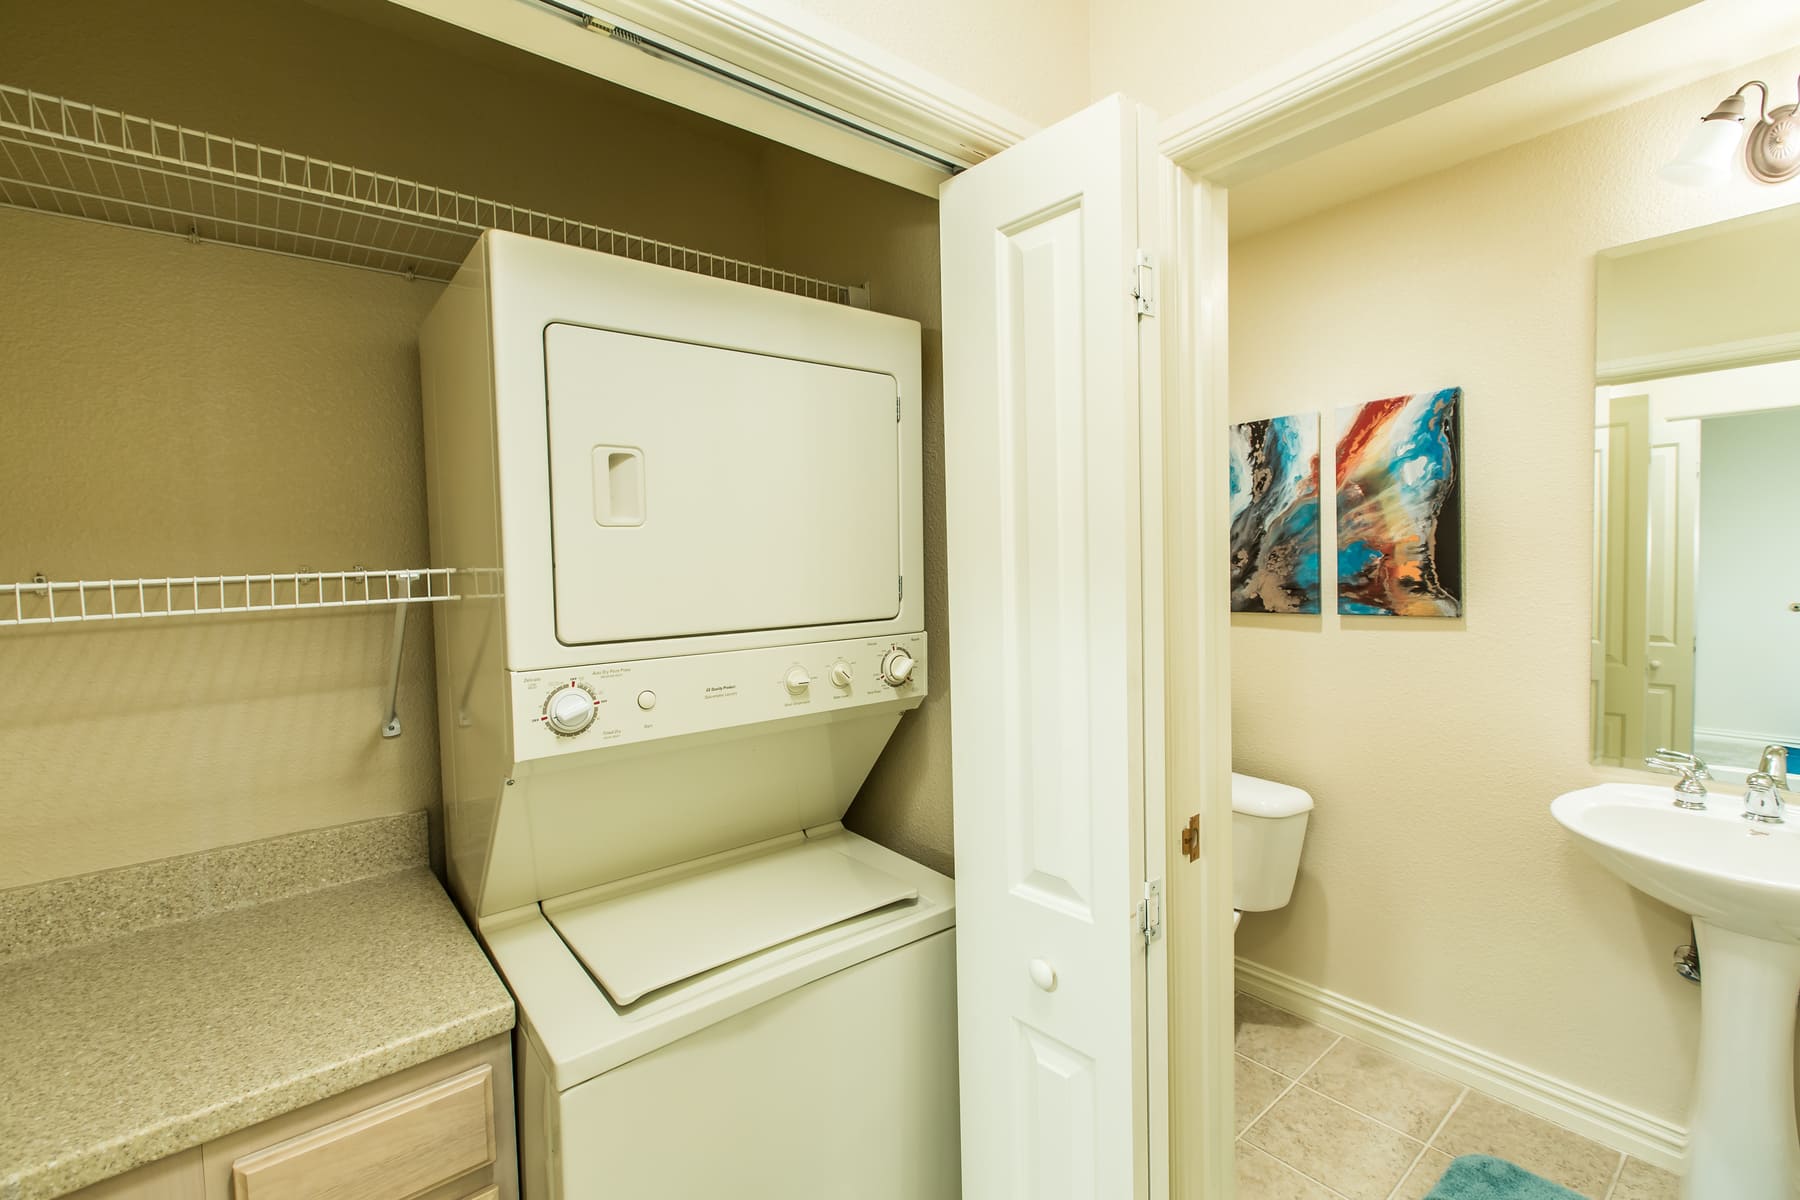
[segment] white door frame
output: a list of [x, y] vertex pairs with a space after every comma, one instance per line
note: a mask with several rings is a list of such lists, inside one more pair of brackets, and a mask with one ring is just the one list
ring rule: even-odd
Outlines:
[[[1233, 1041], [1234, 939], [1232, 900], [1230, 691], [1226, 489], [1220, 484], [1228, 419], [1228, 188], [1390, 125], [1688, 6], [1692, 0], [1425, 0], [1401, 5], [1403, 20], [1359, 25], [1260, 78], [1165, 122], [1159, 149], [1174, 164], [1168, 173], [1165, 218], [1178, 277], [1165, 291], [1165, 524], [1168, 758], [1167, 893], [1169, 940], [1170, 1128], [1182, 1131], [1171, 1145], [1172, 1196], [1178, 1200], [1224, 1200], [1234, 1189]], [[1182, 828], [1197, 813], [1201, 825], [1200, 860], [1189, 865], [1180, 852]]]

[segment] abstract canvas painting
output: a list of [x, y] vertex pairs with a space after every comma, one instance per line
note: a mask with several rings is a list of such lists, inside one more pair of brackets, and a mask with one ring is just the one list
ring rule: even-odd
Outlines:
[[1232, 426], [1230, 439], [1231, 607], [1232, 612], [1320, 613], [1320, 417], [1315, 413], [1248, 422]]
[[1459, 415], [1461, 388], [1385, 399], [1339, 410], [1336, 461], [1338, 549], [1338, 612], [1345, 615], [1460, 616], [1463, 603]]

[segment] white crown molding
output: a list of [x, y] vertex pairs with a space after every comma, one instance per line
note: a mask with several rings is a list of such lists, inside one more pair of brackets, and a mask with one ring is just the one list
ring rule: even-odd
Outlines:
[[1596, 364], [1596, 383], [1603, 385], [1619, 385], [1800, 359], [1800, 332], [1785, 333], [1664, 353], [1609, 360]]
[[628, 26], [662, 35], [931, 148], [968, 166], [1022, 140], [1036, 129], [1031, 123], [948, 83], [891, 54], [775, 0], [763, 0], [754, 8], [731, 0], [600, 0], [596, 7], [616, 16]]
[[1385, 13], [1171, 119], [1163, 125], [1160, 149], [1185, 169], [1216, 184], [1230, 186], [1381, 128], [1691, 5], [1694, 0], [1417, 0], [1404, 6], [1414, 14], [1398, 22]]
[[[714, 60], [774, 93], [803, 99], [810, 108], [834, 111], [955, 165], [971, 165], [1035, 132], [1029, 123], [800, 13], [775, 17], [731, 0], [629, 0], [604, 6], [581, 0], [457, 0], [389, 0], [393, 4], [930, 197], [934, 197], [950, 172], [941, 165], [851, 127], [768, 97], [743, 84], [582, 27], [569, 8], [643, 34], [704, 62]], [[770, 9], [781, 0], [757, 0]]]
[[1463, 1084], [1627, 1154], [1672, 1171], [1679, 1171], [1687, 1138], [1685, 1128], [1618, 1103], [1570, 1083], [1503, 1058], [1410, 1021], [1239, 957], [1236, 961], [1238, 987], [1254, 997]]

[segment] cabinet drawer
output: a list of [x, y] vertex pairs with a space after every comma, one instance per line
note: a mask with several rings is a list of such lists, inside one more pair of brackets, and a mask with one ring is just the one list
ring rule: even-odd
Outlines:
[[232, 1166], [233, 1200], [404, 1200], [493, 1162], [496, 1154], [492, 1068], [484, 1065], [235, 1160]]

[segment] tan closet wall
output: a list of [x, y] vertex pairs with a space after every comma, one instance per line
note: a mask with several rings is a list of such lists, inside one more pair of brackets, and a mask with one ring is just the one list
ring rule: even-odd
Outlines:
[[[34, 214], [0, 211], [0, 269], [11, 313], [0, 335], [0, 579], [422, 565], [427, 556], [415, 332], [438, 285]], [[76, 20], [48, 5], [8, 13], [0, 81], [432, 182], [777, 266], [809, 270], [800, 248], [817, 223], [823, 244], [843, 247], [894, 217], [909, 223], [864, 254], [806, 256], [877, 280], [877, 307], [914, 316], [936, 308], [936, 206], [599, 82], [464, 40], [385, 6], [190, 0], [156, 6], [105, 0]], [[0, 631], [0, 888], [439, 802], [429, 620], [412, 624], [401, 689], [402, 739], [378, 737], [392, 614], [380, 610]], [[896, 749], [942, 774], [941, 787], [907, 783], [912, 767], [883, 762], [860, 824], [928, 861], [948, 857], [947, 721], [935, 720], [911, 718]], [[937, 473], [934, 574], [941, 589], [941, 472]], [[933, 667], [939, 697], [948, 673]]]
[[939, 253], [937, 202], [845, 171], [782, 147], [770, 154], [766, 196], [770, 255], [799, 272], [848, 281], [874, 280], [871, 301], [875, 309], [922, 323], [924, 391], [922, 409], [926, 631], [928, 635], [930, 694], [919, 709], [904, 717], [847, 818], [849, 827], [945, 873], [952, 872], [951, 748], [950, 703], [952, 668], [948, 632]]

